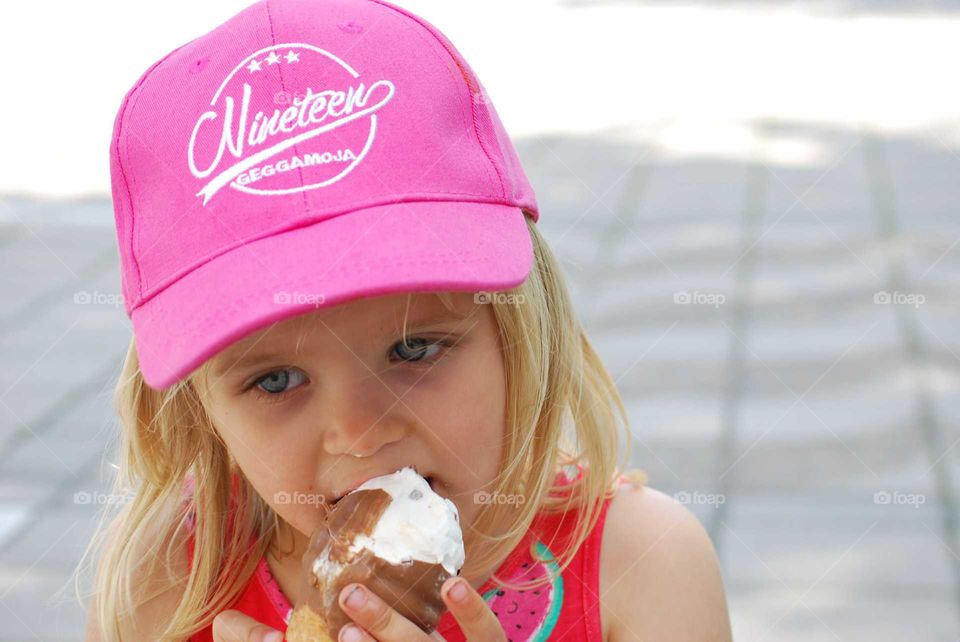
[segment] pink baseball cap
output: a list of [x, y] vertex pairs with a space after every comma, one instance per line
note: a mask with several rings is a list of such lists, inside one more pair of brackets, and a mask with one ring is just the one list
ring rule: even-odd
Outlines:
[[149, 387], [167, 389], [235, 340], [285, 318], [360, 297], [408, 291], [498, 291], [522, 284], [532, 266], [532, 245], [523, 216], [538, 220], [537, 201], [514, 148], [482, 84], [453, 45], [427, 21], [383, 0], [260, 0], [206, 34], [178, 48], [150, 67], [127, 93], [116, 116], [109, 156], [125, 310], [132, 322], [141, 371]]

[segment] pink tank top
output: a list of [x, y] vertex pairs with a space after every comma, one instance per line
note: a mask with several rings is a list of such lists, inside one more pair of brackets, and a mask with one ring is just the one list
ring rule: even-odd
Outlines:
[[[603, 502], [598, 521], [565, 570], [551, 583], [523, 591], [501, 588], [491, 576], [478, 590], [500, 621], [509, 642], [574, 641], [602, 641], [599, 595], [599, 573], [602, 533], [610, 498]], [[524, 538], [507, 557], [495, 573], [497, 577], [522, 582], [548, 575], [548, 569], [557, 568], [552, 548], [559, 550], [566, 538], [572, 537], [575, 526], [575, 515], [570, 512], [562, 514], [539, 514]], [[262, 557], [253, 575], [232, 607], [277, 630], [284, 631], [293, 608], [272, 575], [265, 557]], [[447, 610], [440, 619], [437, 630], [448, 642], [465, 642], [466, 638], [452, 614]], [[190, 642], [213, 642], [212, 627], [208, 627], [191, 636]], [[193, 557], [193, 536], [188, 539], [188, 558], [191, 565]], [[561, 481], [570, 479], [562, 473]]]

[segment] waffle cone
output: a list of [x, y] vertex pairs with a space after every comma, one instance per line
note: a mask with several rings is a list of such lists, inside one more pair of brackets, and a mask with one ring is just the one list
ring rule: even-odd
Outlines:
[[326, 621], [306, 604], [301, 604], [294, 609], [287, 628], [286, 637], [286, 642], [336, 642], [329, 637]]

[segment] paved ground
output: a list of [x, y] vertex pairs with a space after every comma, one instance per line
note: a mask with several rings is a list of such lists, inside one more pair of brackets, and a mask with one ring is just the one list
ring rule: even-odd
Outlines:
[[[542, 201], [542, 228], [563, 261], [578, 308], [627, 400], [635, 433], [634, 462], [650, 471], [651, 484], [690, 504], [714, 537], [723, 564], [737, 640], [957, 640], [960, 636], [958, 585], [957, 480], [960, 433], [960, 332], [958, 328], [960, 157], [944, 145], [923, 145], [889, 136], [826, 130], [805, 132], [833, 151], [827, 164], [801, 170], [745, 163], [661, 161], [657, 151], [598, 139], [537, 138], [518, 145]], [[0, 375], [0, 640], [80, 640], [83, 614], [66, 583], [92, 530], [97, 502], [83, 503], [104, 487], [116, 431], [109, 398], [131, 330], [121, 308], [112, 303], [120, 284], [108, 201], [36, 203], [7, 196], [0, 236], [3, 366]]]

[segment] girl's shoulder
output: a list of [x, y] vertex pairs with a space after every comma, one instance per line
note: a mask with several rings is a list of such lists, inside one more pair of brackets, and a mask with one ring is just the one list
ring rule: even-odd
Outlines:
[[[158, 639], [175, 613], [183, 595], [184, 580], [189, 575], [188, 546], [186, 533], [178, 529], [171, 533], [163, 519], [157, 519], [150, 523], [133, 545], [131, 557], [141, 562], [137, 572], [131, 579], [130, 590], [135, 606], [128, 616], [115, 623], [123, 640], [135, 640]], [[105, 638], [104, 623], [99, 621], [97, 598], [94, 594], [88, 607], [85, 639], [94, 642]]]
[[604, 640], [611, 642], [639, 639], [670, 639], [723, 641], [731, 639], [729, 619], [719, 566], [712, 542], [698, 519], [691, 511], [671, 497], [646, 485], [620, 484], [608, 507], [602, 537], [599, 587], [601, 598]]

